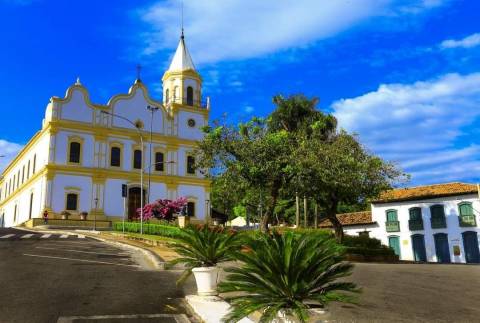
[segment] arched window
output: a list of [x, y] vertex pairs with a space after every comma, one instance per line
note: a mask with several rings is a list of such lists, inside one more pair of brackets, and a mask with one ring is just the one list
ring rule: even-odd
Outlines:
[[398, 220], [397, 215], [397, 211], [395, 210], [387, 210], [386, 213], [387, 221], [391, 222], [396, 221]]
[[413, 231], [414, 230], [423, 230], [423, 224], [421, 208], [417, 207], [414, 207], [409, 209], [409, 229]]
[[431, 226], [433, 229], [442, 228], [446, 228], [446, 223], [444, 207], [443, 205], [434, 205], [430, 207], [431, 219]]
[[195, 202], [188, 202], [187, 205], [187, 216], [191, 217], [195, 217]]
[[458, 204], [459, 214], [459, 223], [461, 227], [465, 227], [476, 226], [476, 221], [475, 216], [473, 210], [472, 203], [468, 202], [463, 202]]
[[73, 141], [73, 142], [70, 143], [69, 158], [69, 162], [72, 163], [80, 163], [81, 144], [78, 142]]
[[187, 174], [195, 174], [195, 157], [191, 156], [187, 156]]
[[387, 210], [386, 213], [386, 222], [385, 224], [387, 233], [388, 232], [399, 232], [400, 230], [400, 225], [398, 221], [397, 215], [397, 211], [395, 210]]
[[118, 147], [113, 147], [111, 148], [110, 165], [116, 167], [120, 167], [121, 165], [121, 149]]
[[169, 89], [166, 89], [165, 94], [165, 103], [168, 104], [170, 99]]
[[164, 154], [161, 152], [156, 152], [155, 155], [155, 171], [164, 171]]
[[188, 86], [187, 89], [187, 105], [192, 106], [193, 106], [193, 96], [194, 98], [193, 88], [190, 86]]
[[35, 174], [36, 168], [36, 153], [33, 158], [33, 161], [32, 174]]
[[138, 150], [134, 150], [134, 156], [133, 167], [136, 169], [141, 169], [142, 167], [142, 151], [137, 149]]
[[66, 210], [71, 211], [76, 211], [78, 208], [78, 194], [74, 193], [68, 193], [66, 199]]

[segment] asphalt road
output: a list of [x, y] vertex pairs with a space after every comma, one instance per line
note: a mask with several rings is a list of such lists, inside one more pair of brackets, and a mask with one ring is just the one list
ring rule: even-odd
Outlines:
[[351, 280], [364, 290], [358, 297], [359, 305], [353, 305], [336, 303], [329, 306], [330, 322], [480, 322], [480, 266], [476, 265], [413, 264], [356, 264]]
[[54, 322], [86, 322], [118, 323], [123, 322], [179, 322], [182, 318], [179, 314], [186, 313], [180, 302], [184, 295], [181, 289], [176, 287], [175, 283], [178, 273], [170, 271], [153, 271], [140, 265], [138, 256], [87, 237], [72, 235], [68, 236], [39, 234], [31, 234], [27, 232], [13, 229], [0, 229], [0, 323]]

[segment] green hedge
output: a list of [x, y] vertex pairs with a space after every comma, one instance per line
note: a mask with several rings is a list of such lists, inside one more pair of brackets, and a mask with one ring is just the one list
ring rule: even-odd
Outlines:
[[[181, 234], [181, 229], [178, 227], [170, 225], [149, 224], [143, 223], [143, 231], [145, 234], [156, 235], [174, 238]], [[129, 232], [138, 233], [140, 232], [140, 222], [125, 222], [125, 232]], [[118, 231], [123, 231], [123, 222], [113, 222], [113, 230]]]

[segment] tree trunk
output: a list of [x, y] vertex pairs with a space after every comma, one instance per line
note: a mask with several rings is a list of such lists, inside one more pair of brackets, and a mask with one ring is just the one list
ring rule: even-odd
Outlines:
[[269, 206], [267, 208], [264, 215], [263, 216], [261, 222], [261, 226], [260, 228], [262, 232], [266, 233], [269, 231], [269, 227], [268, 227], [270, 220], [271, 217], [275, 208], [279, 193], [280, 187], [280, 182], [276, 181], [275, 181], [272, 186], [271, 193], [271, 202]]
[[296, 193], [296, 228], [298, 228], [300, 224], [300, 206], [298, 193]]
[[327, 209], [327, 217], [330, 221], [331, 222], [335, 232], [335, 236], [338, 243], [342, 243], [343, 241], [344, 234], [343, 229], [343, 227], [341, 223], [338, 219], [336, 215], [337, 212], [338, 202], [335, 198], [332, 197], [329, 207]]
[[304, 195], [304, 227], [306, 228], [308, 227], [307, 212], [307, 199]]
[[318, 227], [318, 203], [315, 203], [315, 211], [314, 226], [316, 230]]

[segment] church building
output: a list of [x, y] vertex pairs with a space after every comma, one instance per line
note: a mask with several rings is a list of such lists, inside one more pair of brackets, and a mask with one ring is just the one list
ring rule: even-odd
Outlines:
[[88, 90], [79, 80], [68, 88], [64, 97], [52, 97], [47, 105], [42, 127], [4, 170], [0, 178], [0, 226], [7, 227], [19, 225], [33, 218], [40, 218], [46, 209], [49, 213], [49, 218], [59, 218], [63, 211], [70, 213], [70, 219], [79, 219], [82, 212], [88, 212], [89, 220], [94, 216], [99, 220], [121, 220], [124, 214], [124, 200], [122, 196], [122, 185], [126, 185], [128, 194], [126, 202], [126, 217], [133, 218], [141, 204], [142, 196], [145, 203], [161, 198], [175, 199], [182, 196], [188, 199], [188, 212], [194, 222], [206, 220], [209, 200], [210, 183], [195, 167], [195, 149], [198, 141], [203, 138], [201, 128], [208, 124], [210, 106], [208, 98], [204, 101], [202, 95], [202, 79], [196, 70], [187, 48], [182, 34], [178, 47], [168, 69], [163, 76], [163, 98], [156, 100], [152, 98], [146, 86], [138, 77], [127, 93], [115, 95], [105, 104], [97, 104], [90, 101]]

